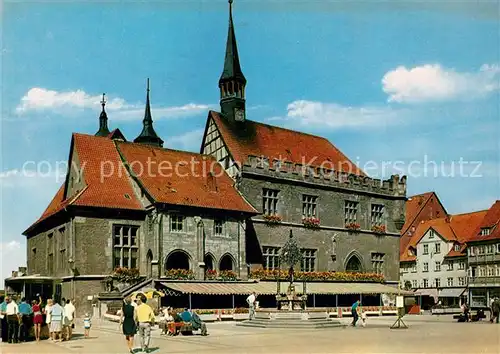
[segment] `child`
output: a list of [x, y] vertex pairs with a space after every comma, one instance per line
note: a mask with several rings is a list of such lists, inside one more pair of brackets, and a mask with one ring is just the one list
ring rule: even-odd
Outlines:
[[365, 327], [366, 325], [366, 318], [367, 318], [366, 314], [364, 310], [362, 310], [361, 315], [362, 323], [362, 327]]
[[83, 320], [84, 324], [84, 334], [85, 338], [88, 338], [89, 336], [91, 325], [91, 318], [87, 312]]

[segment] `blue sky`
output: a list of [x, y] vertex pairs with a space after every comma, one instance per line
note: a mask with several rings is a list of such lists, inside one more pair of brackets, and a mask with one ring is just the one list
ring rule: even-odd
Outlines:
[[[235, 0], [234, 17], [242, 67], [247, 80], [247, 118], [325, 136], [371, 175], [387, 177], [400, 166], [408, 177], [408, 195], [435, 190], [451, 214], [487, 208], [500, 197], [499, 94], [500, 67], [497, 2], [363, 2], [280, 2]], [[42, 212], [64, 178], [64, 171], [56, 166], [68, 159], [71, 132], [94, 134], [98, 127], [99, 96], [106, 91], [110, 129], [119, 127], [129, 140], [141, 131], [146, 78], [151, 78], [152, 111], [156, 129], [169, 147], [198, 151], [208, 108], [218, 109], [218, 81], [222, 68], [227, 30], [227, 1], [110, 2], [99, 3], [67, 2], [4, 2], [2, 16], [2, 100], [0, 180], [1, 196], [2, 278], [25, 260], [25, 240], [21, 234]], [[423, 168], [424, 161], [436, 161], [438, 170]], [[467, 161], [461, 173], [457, 163]]]

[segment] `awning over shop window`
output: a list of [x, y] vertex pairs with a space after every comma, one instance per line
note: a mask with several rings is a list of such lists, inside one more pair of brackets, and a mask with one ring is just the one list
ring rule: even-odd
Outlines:
[[[220, 295], [240, 295], [249, 294], [255, 291], [257, 295], [274, 295], [277, 291], [277, 282], [233, 282], [220, 283], [212, 282], [167, 282], [160, 282], [166, 288], [180, 293], [189, 294]], [[399, 290], [395, 287], [390, 286], [378, 283], [339, 283], [315, 282], [306, 284], [306, 294], [390, 294], [413, 295], [413, 293], [407, 291]], [[296, 293], [301, 294], [304, 292], [302, 281], [295, 283]], [[280, 287], [281, 293], [285, 293], [287, 289], [288, 283], [282, 282]]]
[[439, 291], [439, 297], [450, 297], [455, 298], [459, 297], [464, 293], [466, 289], [464, 288], [446, 288]]
[[419, 296], [426, 296], [433, 297], [435, 301], [436, 302], [437, 302], [438, 296], [438, 290], [436, 289], [419, 289], [415, 291], [414, 295]]

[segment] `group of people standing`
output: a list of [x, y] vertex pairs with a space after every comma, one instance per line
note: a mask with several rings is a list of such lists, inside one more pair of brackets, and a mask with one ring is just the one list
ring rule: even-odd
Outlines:
[[48, 299], [44, 307], [43, 305], [42, 298], [32, 300], [31, 304], [23, 297], [18, 305], [15, 297], [6, 296], [4, 299], [0, 298], [1, 337], [3, 342], [14, 343], [25, 342], [29, 340], [31, 336], [31, 330], [33, 327], [35, 340], [40, 341], [42, 334], [42, 329], [46, 325], [48, 329], [49, 339], [56, 341], [69, 340], [71, 339], [74, 326], [74, 319], [76, 310], [71, 300], [62, 299], [61, 303], [56, 299]]

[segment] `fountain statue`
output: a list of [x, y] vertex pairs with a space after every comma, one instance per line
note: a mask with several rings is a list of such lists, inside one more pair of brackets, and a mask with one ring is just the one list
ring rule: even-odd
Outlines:
[[[294, 266], [302, 260], [302, 253], [296, 241], [293, 237], [292, 229], [290, 231], [290, 237], [281, 250], [280, 255], [280, 264], [285, 264], [288, 268], [288, 278], [289, 282], [285, 297], [282, 296], [279, 290], [276, 296], [277, 306], [278, 310], [283, 310], [285, 309], [289, 311], [298, 310], [305, 310], [307, 295], [303, 293], [301, 296], [297, 296], [294, 282]], [[278, 283], [279, 281], [279, 275], [278, 277]]]

